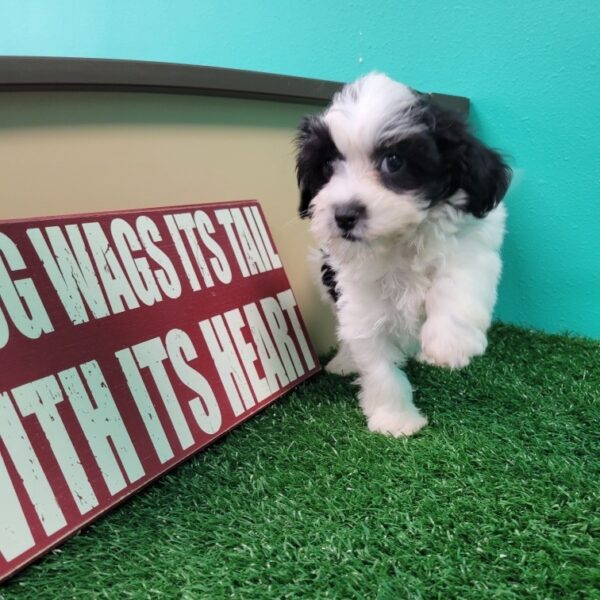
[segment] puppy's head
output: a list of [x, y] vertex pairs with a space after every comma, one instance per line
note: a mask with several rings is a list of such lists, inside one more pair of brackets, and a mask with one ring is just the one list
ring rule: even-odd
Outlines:
[[511, 173], [499, 155], [474, 138], [458, 115], [433, 105], [413, 90], [380, 74], [371, 74], [345, 87], [335, 96], [331, 105], [320, 115], [305, 118], [299, 126], [297, 137], [297, 175], [301, 198], [299, 210], [301, 217], [310, 217], [313, 234], [323, 244], [360, 244], [392, 239], [409, 234], [426, 218], [432, 208], [444, 202], [481, 219], [500, 202], [508, 187]]

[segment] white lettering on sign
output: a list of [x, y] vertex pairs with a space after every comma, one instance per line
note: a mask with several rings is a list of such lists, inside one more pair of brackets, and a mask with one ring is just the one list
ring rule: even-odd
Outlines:
[[282, 267], [281, 262], [271, 243], [259, 211], [256, 207], [245, 207], [243, 211], [239, 208], [223, 209], [215, 211], [218, 221], [224, 228], [242, 275], [246, 277]]
[[[264, 312], [268, 326], [266, 327], [255, 304], [244, 305], [245, 323], [239, 309], [228, 311], [225, 315], [229, 331], [226, 327], [222, 316], [218, 315], [200, 322], [199, 325], [235, 414], [238, 415], [255, 405], [254, 397], [260, 402], [274, 392], [305, 373], [299, 354], [284, 316], [284, 311], [289, 315], [293, 331], [302, 352], [304, 343], [309, 356], [305, 358], [307, 365], [315, 366], [295, 311], [296, 304], [290, 290], [275, 297], [267, 297], [260, 300], [260, 304]], [[259, 377], [255, 367], [258, 351], [265, 374], [264, 378]], [[248, 325], [255, 345], [250, 344], [243, 336], [242, 329]], [[242, 361], [238, 360], [238, 353]]]
[[[9, 271], [13, 272], [25, 269], [26, 265], [14, 242], [6, 234], [0, 233], [0, 298], [10, 319], [20, 333], [31, 339], [38, 339], [42, 334], [53, 332], [53, 327], [36, 288], [31, 279], [12, 280]], [[9, 326], [2, 310], [0, 308], [0, 350], [9, 342]]]
[[92, 262], [86, 248], [80, 231], [77, 225], [67, 225], [66, 230], [69, 237], [68, 242], [61, 228], [57, 226], [50, 226], [45, 229], [51, 249], [39, 228], [32, 228], [27, 230], [27, 234], [41, 261], [73, 325], [89, 322], [88, 308], [94, 318], [98, 319], [108, 316], [110, 313], [94, 270]]
[[209, 269], [201, 247], [196, 236], [196, 225], [193, 216], [189, 213], [180, 213], [173, 216], [177, 229], [183, 232], [187, 241], [187, 245], [193, 256], [203, 281], [205, 287], [214, 287], [214, 281]]
[[173, 458], [174, 454], [151, 398], [143, 380], [137, 364], [130, 349], [126, 348], [115, 353], [128, 384], [129, 389], [131, 393], [160, 462], [164, 463]]
[[137, 298], [101, 226], [98, 222], [83, 223], [83, 229], [92, 252], [93, 257], [113, 314], [122, 313], [126, 308], [133, 309], [140, 306]]
[[162, 241], [160, 233], [156, 224], [149, 217], [141, 215], [136, 220], [136, 227], [142, 244], [151, 259], [161, 268], [153, 271], [157, 281], [163, 293], [171, 299], [175, 299], [180, 297], [182, 290], [178, 276], [173, 264], [169, 258], [155, 243]]
[[[67, 225], [64, 232], [59, 226], [50, 226], [44, 229], [48, 242], [40, 228], [30, 228], [27, 233], [72, 323], [77, 324], [88, 322], [91, 317], [98, 319], [139, 307], [141, 302], [148, 306], [163, 300], [161, 290], [168, 298], [178, 298], [181, 294], [181, 285], [172, 262], [155, 243], [162, 240], [156, 225], [149, 217], [141, 216], [136, 220], [136, 229], [123, 219], [115, 218], [111, 223], [112, 245], [100, 224], [96, 222], [84, 223], [81, 230], [78, 225]], [[160, 268], [153, 269], [148, 258], [155, 262]]]
[[7, 223], [0, 234], [0, 494], [0, 581], [183, 459], [238, 423], [316, 368], [285, 273], [272, 273], [282, 267], [258, 206], [245, 202], [226, 205], [150, 210], [148, 215], [137, 212]]
[[69, 400], [90, 447], [110, 493], [114, 495], [126, 487], [127, 483], [115, 455], [117, 455], [130, 482], [136, 481], [144, 475], [144, 471], [123, 421], [105, 381], [97, 361], [81, 364], [80, 369], [93, 399], [93, 404], [85, 389], [84, 384], [76, 367], [62, 371], [58, 376], [67, 394]]
[[215, 285], [213, 274], [221, 282], [227, 284], [231, 282], [232, 276], [231, 270], [224, 251], [212, 236], [215, 231], [214, 226], [208, 215], [202, 211], [198, 210], [193, 213], [179, 213], [172, 215], [165, 215], [164, 219], [174, 243], [192, 290], [197, 291], [203, 288], [209, 288]]
[[261, 235], [256, 223], [250, 207], [244, 207], [243, 210], [244, 217], [251, 232], [253, 241], [260, 256], [260, 258], [266, 270], [271, 270], [277, 267], [271, 264], [270, 258], [264, 240]]
[[75, 502], [81, 514], [84, 514], [97, 506], [98, 501], [61, 417], [56, 406], [63, 401], [63, 395], [55, 376], [49, 376], [13, 389], [12, 394], [21, 413], [24, 417], [35, 415], [48, 441]]
[[244, 254], [246, 263], [252, 275], [264, 272], [269, 269], [262, 261], [261, 257], [254, 239], [247, 224], [242, 212], [240, 208], [234, 208], [230, 210], [236, 232], [241, 244]]
[[242, 330], [246, 325], [238, 308], [224, 314], [225, 319], [239, 355], [241, 357], [245, 370], [248, 375], [251, 386], [259, 402], [267, 398], [271, 392], [267, 379], [259, 377], [255, 365], [257, 358], [256, 351], [252, 344], [248, 343], [243, 337]]
[[229, 209], [218, 209], [215, 213], [217, 220], [224, 228], [229, 242], [243, 277], [248, 277], [250, 274], [243, 254], [239, 244], [232, 225], [233, 223], [233, 218]]
[[146, 257], [140, 257], [134, 258], [133, 253], [142, 249], [142, 244], [133, 227], [125, 219], [117, 218], [111, 222], [111, 234], [120, 257], [137, 296], [145, 305], [151, 306], [162, 299], [156, 280]]
[[214, 434], [221, 428], [222, 418], [216, 397], [206, 378], [188, 363], [199, 357], [197, 351], [188, 335], [183, 330], [173, 329], [166, 336], [165, 343], [159, 338], [154, 338], [135, 345], [132, 349], [126, 348], [115, 354], [127, 379], [129, 387], [160, 461], [164, 463], [173, 457], [173, 451], [142, 376], [141, 369], [148, 369], [156, 386], [183, 449], [186, 449], [195, 442], [181, 406], [182, 402], [175, 392], [165, 364], [170, 363], [178, 379], [197, 395], [188, 401], [191, 413], [197, 425], [203, 433]]
[[168, 359], [168, 354], [160, 338], [157, 337], [135, 345], [132, 349], [140, 369], [148, 369], [159, 392], [161, 398], [180, 442], [182, 449], [187, 449], [195, 442], [166, 370], [164, 362]]
[[309, 370], [314, 368], [315, 364], [306, 338], [302, 329], [298, 315], [296, 300], [295, 299], [291, 289], [288, 289], [278, 294], [277, 298], [281, 306], [287, 315], [292, 325], [295, 335], [298, 340], [305, 362]]
[[35, 544], [33, 537], [4, 461], [0, 454], [0, 505], [2, 509], [0, 513], [0, 555], [9, 561], [22, 554]]
[[189, 400], [190, 409], [200, 429], [206, 433], [213, 434], [220, 429], [222, 421], [222, 415], [215, 395], [210, 385], [204, 376], [188, 364], [191, 360], [197, 359], [198, 355], [190, 338], [184, 331], [175, 329], [167, 333], [166, 344], [168, 356], [178, 377], [189, 389], [198, 395]]
[[277, 352], [256, 304], [252, 303], [244, 306], [244, 313], [255, 344], [272, 394], [289, 384], [289, 380], [282, 362]]
[[217, 369], [218, 373], [235, 416], [240, 415], [255, 404], [253, 397], [240, 362], [221, 316], [218, 315], [199, 323], [204, 339]]
[[[44, 530], [48, 536], [54, 534], [66, 525], [66, 520], [35, 452], [31, 445], [21, 421], [7, 393], [0, 393], [0, 438], [4, 444], [37, 514]], [[1, 541], [4, 536], [0, 536]]]
[[194, 292], [202, 289], [193, 265], [191, 261], [184, 242], [176, 223], [173, 215], [165, 215], [164, 219], [174, 244], [180, 260], [191, 288]]
[[[250, 207], [245, 207], [244, 210], [247, 215], [251, 214], [254, 218], [254, 221], [259, 231], [260, 237], [264, 245], [273, 268], [276, 269], [282, 268], [282, 263], [272, 244], [271, 240], [267, 232], [266, 227], [259, 210], [255, 205]], [[248, 219], [250, 222], [250, 218], [248, 215]]]
[[202, 242], [213, 255], [209, 262], [216, 276], [221, 283], [228, 284], [232, 281], [232, 274], [230, 266], [223, 250], [219, 244], [214, 240], [212, 236], [215, 232], [214, 226], [208, 215], [204, 211], [198, 210], [194, 214], [194, 221]]
[[284, 365], [289, 380], [293, 380], [304, 373], [304, 371], [295, 345], [289, 333], [288, 327], [281, 307], [275, 298], [268, 297], [261, 300], [260, 303], [266, 317], [268, 325], [278, 350], [279, 355]]

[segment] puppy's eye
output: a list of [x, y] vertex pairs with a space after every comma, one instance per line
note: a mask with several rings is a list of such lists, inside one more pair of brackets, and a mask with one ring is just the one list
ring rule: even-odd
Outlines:
[[322, 170], [323, 174], [330, 177], [333, 171], [333, 159], [329, 159], [324, 162], [322, 166]]
[[381, 166], [381, 170], [386, 173], [392, 173], [396, 172], [401, 169], [404, 164], [404, 160], [396, 153], [390, 153], [384, 156]]

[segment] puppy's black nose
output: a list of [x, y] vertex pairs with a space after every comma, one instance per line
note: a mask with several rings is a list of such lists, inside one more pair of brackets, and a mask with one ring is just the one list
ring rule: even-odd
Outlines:
[[355, 227], [359, 220], [366, 215], [366, 207], [361, 203], [357, 201], [351, 201], [335, 207], [334, 215], [336, 223], [340, 230], [345, 233], [350, 232]]

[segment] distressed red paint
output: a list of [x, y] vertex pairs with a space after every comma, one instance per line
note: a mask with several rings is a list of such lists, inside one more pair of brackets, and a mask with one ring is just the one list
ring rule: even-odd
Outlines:
[[[239, 202], [0, 222], [0, 408], [4, 425], [0, 425], [0, 502], [5, 519], [0, 519], [0, 581], [17, 571], [192, 454], [205, 447], [320, 369], [259, 206], [254, 200]], [[80, 252], [67, 273], [65, 263], [52, 266], [63, 240], [62, 257]], [[89, 259], [84, 279], [74, 272]], [[80, 301], [75, 297], [87, 285]]]

